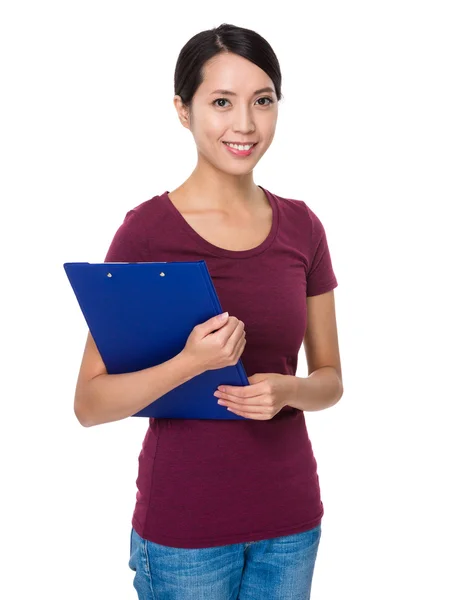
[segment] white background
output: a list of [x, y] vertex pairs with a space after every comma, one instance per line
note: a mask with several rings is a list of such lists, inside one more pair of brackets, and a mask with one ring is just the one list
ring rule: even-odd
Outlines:
[[[305, 414], [318, 464], [324, 506], [323, 533], [314, 574], [312, 600], [450, 599], [449, 404], [450, 277], [449, 220], [445, 215], [451, 201], [450, 20], [445, 2], [379, 2], [169, 3], [98, 1], [5, 3], [0, 13], [1, 106], [2, 382], [1, 422], [2, 482], [1, 541], [3, 559], [0, 595], [8, 600], [39, 596], [48, 599], [136, 599], [128, 563], [131, 520], [136, 494], [137, 459], [148, 421], [134, 418], [84, 429], [73, 414], [73, 395], [88, 329], [62, 266], [69, 261], [100, 262], [128, 210], [155, 195], [179, 186], [193, 170], [197, 156], [191, 133], [179, 123], [173, 103], [173, 74], [179, 50], [195, 33], [227, 22], [256, 30], [268, 40], [280, 60], [283, 78], [277, 132], [271, 147], [254, 170], [254, 181], [281, 196], [305, 200], [325, 224], [338, 286], [335, 293], [345, 394], [332, 409]], [[307, 375], [302, 347], [297, 376]]]

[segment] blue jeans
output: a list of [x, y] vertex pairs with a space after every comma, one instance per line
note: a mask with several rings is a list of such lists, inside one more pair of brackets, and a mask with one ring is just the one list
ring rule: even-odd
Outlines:
[[141, 538], [133, 527], [131, 531], [129, 566], [135, 573], [133, 585], [137, 592], [139, 600], [309, 600], [314, 569], [321, 533], [321, 524], [309, 531], [265, 540], [196, 549], [176, 548], [158, 544]]

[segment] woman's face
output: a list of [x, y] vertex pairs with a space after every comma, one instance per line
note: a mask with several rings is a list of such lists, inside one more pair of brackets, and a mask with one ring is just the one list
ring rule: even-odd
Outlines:
[[[206, 63], [204, 69], [204, 80], [197, 90], [192, 101], [191, 113], [182, 105], [180, 96], [175, 96], [174, 101], [181, 121], [192, 133], [200, 156], [207, 160], [219, 169], [228, 173], [243, 174], [250, 172], [269, 147], [274, 137], [278, 113], [278, 103], [273, 83], [269, 76], [255, 64], [233, 53], [220, 53]], [[224, 142], [257, 143], [248, 156], [236, 155], [228, 149]], [[264, 87], [270, 89], [261, 91]]]

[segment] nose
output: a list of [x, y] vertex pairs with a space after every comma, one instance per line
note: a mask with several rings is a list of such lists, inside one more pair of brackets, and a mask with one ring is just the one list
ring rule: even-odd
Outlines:
[[237, 133], [247, 134], [255, 131], [255, 124], [253, 119], [252, 112], [247, 105], [240, 105], [234, 112], [233, 118], [234, 120], [232, 130]]

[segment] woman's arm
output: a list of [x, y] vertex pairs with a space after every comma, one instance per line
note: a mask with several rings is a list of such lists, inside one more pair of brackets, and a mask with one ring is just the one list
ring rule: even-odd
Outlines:
[[183, 351], [169, 360], [158, 365], [134, 372], [117, 374], [108, 374], [104, 363], [90, 332], [88, 336], [76, 387], [74, 406], [74, 411], [79, 422], [86, 427], [123, 419], [136, 413], [166, 393], [202, 372]]
[[308, 377], [300, 377], [294, 376], [293, 381], [294, 391], [289, 406], [306, 411], [316, 411], [331, 407], [341, 399], [344, 390], [343, 385], [335, 309], [334, 290], [325, 293], [307, 297], [307, 327], [303, 342], [308, 366]]

